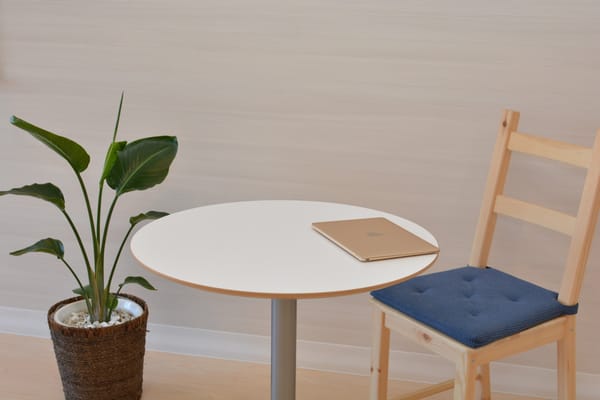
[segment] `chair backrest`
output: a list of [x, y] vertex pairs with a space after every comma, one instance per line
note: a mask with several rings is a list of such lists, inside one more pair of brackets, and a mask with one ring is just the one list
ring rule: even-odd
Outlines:
[[[539, 225], [570, 236], [571, 240], [558, 299], [563, 304], [570, 305], [577, 304], [600, 205], [600, 130], [597, 132], [593, 147], [589, 148], [522, 133], [518, 131], [519, 113], [515, 111], [505, 110], [503, 116], [493, 154], [469, 264], [473, 266], [486, 267], [498, 213]], [[587, 169], [587, 174], [582, 192], [577, 215], [574, 216], [510, 197], [503, 194], [508, 169], [512, 152], [518, 152], [554, 160]]]

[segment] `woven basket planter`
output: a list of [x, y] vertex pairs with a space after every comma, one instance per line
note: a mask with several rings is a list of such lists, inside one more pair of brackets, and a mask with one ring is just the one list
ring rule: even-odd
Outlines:
[[48, 312], [48, 322], [66, 400], [135, 400], [140, 399], [142, 391], [143, 365], [148, 308], [144, 301], [134, 296], [121, 294], [120, 296], [134, 301], [142, 307], [143, 311], [141, 316], [119, 325], [100, 328], [77, 328], [64, 326], [54, 321], [54, 313], [62, 306], [83, 299], [79, 297], [67, 299], [52, 306]]

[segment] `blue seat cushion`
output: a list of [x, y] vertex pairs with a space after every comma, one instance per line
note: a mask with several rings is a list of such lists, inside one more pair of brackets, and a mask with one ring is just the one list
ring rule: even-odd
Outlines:
[[447, 271], [420, 276], [399, 284], [372, 292], [374, 298], [418, 321], [472, 348], [480, 347], [563, 315], [577, 313], [578, 305], [566, 306], [558, 302], [556, 293], [490, 267], [480, 268], [468, 266]]

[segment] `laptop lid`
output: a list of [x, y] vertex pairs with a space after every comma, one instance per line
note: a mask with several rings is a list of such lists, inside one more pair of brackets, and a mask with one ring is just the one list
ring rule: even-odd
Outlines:
[[320, 233], [361, 261], [370, 261], [427, 254], [438, 253], [440, 249], [385, 218], [384, 217], [316, 222], [312, 224], [313, 229]]

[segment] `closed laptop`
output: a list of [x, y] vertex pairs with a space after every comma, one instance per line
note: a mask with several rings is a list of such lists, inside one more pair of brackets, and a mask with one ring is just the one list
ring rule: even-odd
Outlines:
[[439, 248], [385, 218], [379, 217], [375, 218], [369, 218], [345, 220], [314, 222], [311, 227], [361, 261], [370, 261], [394, 258], [414, 256], [439, 252]]

